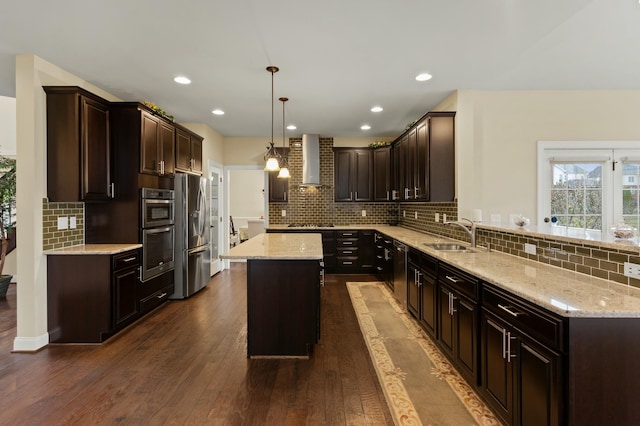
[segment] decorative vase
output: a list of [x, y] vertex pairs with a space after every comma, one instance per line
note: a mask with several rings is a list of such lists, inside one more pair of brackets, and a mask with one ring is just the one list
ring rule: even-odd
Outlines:
[[2, 274], [4, 275], [0, 275], [0, 299], [5, 299], [10, 282], [12, 278], [12, 275], [6, 275]]

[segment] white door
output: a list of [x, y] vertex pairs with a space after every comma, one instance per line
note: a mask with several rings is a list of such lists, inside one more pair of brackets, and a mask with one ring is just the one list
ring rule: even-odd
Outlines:
[[220, 247], [222, 247], [223, 235], [222, 228], [222, 190], [223, 188], [221, 184], [222, 180], [222, 174], [221, 169], [209, 164], [209, 174], [208, 178], [209, 182], [210, 222], [211, 264], [211, 276], [212, 276], [223, 269], [223, 264], [219, 257], [220, 251]]

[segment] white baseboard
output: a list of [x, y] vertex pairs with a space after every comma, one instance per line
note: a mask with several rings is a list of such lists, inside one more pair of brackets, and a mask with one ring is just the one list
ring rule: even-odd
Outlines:
[[13, 352], [34, 352], [48, 345], [49, 341], [49, 336], [47, 332], [41, 335], [36, 337], [15, 337], [14, 342]]

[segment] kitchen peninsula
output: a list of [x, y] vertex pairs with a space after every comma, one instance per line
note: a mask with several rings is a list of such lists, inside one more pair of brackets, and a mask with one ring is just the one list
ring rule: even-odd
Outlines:
[[288, 234], [284, 233], [272, 233], [258, 235], [220, 255], [221, 259], [247, 259], [247, 354], [250, 358], [273, 357], [308, 357], [313, 344], [318, 343], [320, 331], [320, 292], [323, 254], [321, 234], [305, 233]]

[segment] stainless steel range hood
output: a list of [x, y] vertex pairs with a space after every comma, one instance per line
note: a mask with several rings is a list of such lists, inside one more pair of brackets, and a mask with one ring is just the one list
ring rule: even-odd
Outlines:
[[320, 163], [319, 140], [319, 134], [303, 134], [302, 141], [302, 151], [303, 167], [302, 182], [301, 186], [321, 186], [320, 179]]

